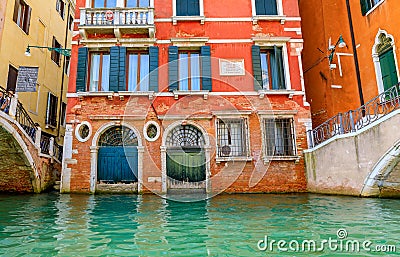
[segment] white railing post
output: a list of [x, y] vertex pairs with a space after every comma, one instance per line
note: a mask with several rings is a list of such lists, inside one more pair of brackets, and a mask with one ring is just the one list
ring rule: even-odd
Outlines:
[[40, 127], [38, 127], [36, 132], [35, 139], [35, 143], [36, 147], [40, 148], [39, 149], [39, 154], [41, 151], [41, 131], [42, 131]]
[[113, 13], [114, 17], [114, 25], [120, 25], [121, 23], [121, 13], [117, 8], [115, 11], [114, 9], [114, 15]]
[[149, 9], [148, 12], [148, 22], [147, 20], [148, 24], [146, 25], [153, 25], [154, 23], [154, 11], [153, 9]]
[[80, 11], [80, 25], [85, 25], [86, 23], [86, 10], [85, 8], [81, 8]]
[[18, 95], [16, 92], [12, 98], [11, 98], [9, 110], [9, 116], [11, 116], [14, 120], [16, 117], [17, 111], [18, 99]]
[[49, 155], [53, 157], [54, 155], [54, 139], [52, 136], [49, 141]]

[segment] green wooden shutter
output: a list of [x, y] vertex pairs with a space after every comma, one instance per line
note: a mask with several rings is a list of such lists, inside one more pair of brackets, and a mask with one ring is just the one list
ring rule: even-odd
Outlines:
[[178, 78], [179, 80], [178, 71], [178, 47], [176, 46], [170, 46], [168, 52], [168, 60], [169, 62], [168, 66], [169, 78], [169, 91], [173, 91], [178, 90]]
[[282, 50], [280, 47], [274, 46], [274, 50], [275, 58], [277, 69], [277, 73], [278, 89], [286, 89], [284, 76], [283, 61]]
[[186, 15], [191, 16], [198, 16], [200, 15], [199, 0], [188, 0], [189, 4], [188, 5], [188, 9], [187, 13], [189, 13]]
[[186, 16], [188, 15], [187, 11], [188, 13], [188, 5], [187, 0], [176, 0], [176, 15], [179, 16]]
[[[121, 91], [126, 91], [126, 58], [127, 52], [126, 47], [119, 47], [119, 64], [118, 83], [118, 90]], [[111, 63], [111, 60], [110, 61]]]
[[202, 71], [201, 75], [202, 79], [202, 90], [205, 90], [212, 91], [212, 80], [211, 61], [211, 53], [210, 46], [202, 46], [201, 49], [201, 67]]
[[76, 86], [76, 92], [82, 92], [86, 91], [86, 84], [88, 60], [88, 48], [86, 47], [82, 47], [78, 49], [78, 60], [77, 67]]
[[119, 84], [119, 47], [115, 46], [114, 46], [110, 48], [110, 63], [109, 82], [109, 90], [112, 91], [117, 92], [119, 89], [118, 82]]
[[277, 7], [276, 0], [267, 0], [263, 3], [265, 3], [265, 10], [267, 15], [275, 15], [279, 14], [277, 12]]
[[386, 90], [398, 83], [398, 80], [396, 66], [394, 58], [393, 49], [391, 48], [390, 50], [380, 55], [379, 56], [382, 78], [384, 86], [384, 90]]
[[261, 62], [260, 51], [260, 47], [256, 45], [252, 45], [252, 64], [253, 70], [254, 84], [254, 88], [256, 91], [262, 89], [262, 75]]
[[267, 12], [265, 6], [265, 0], [255, 0], [256, 14], [257, 15], [266, 15]]
[[159, 48], [155, 46], [151, 46], [149, 49], [149, 90], [151, 91], [158, 92], [159, 74], [158, 76], [159, 56]]
[[360, 0], [361, 10], [363, 16], [365, 16], [369, 9], [368, 6], [367, 0]]

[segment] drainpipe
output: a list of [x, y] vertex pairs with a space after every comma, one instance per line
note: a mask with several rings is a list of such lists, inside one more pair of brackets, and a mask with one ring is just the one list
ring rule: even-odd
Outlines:
[[359, 95], [360, 101], [360, 105], [363, 106], [364, 104], [364, 99], [362, 89], [362, 85], [361, 81], [359, 65], [357, 52], [355, 38], [353, 25], [350, 6], [349, 0], [346, 0], [347, 11], [351, 37], [355, 66], [357, 81]]
[[[68, 38], [69, 23], [70, 9], [70, 5], [69, 1], [65, 1], [67, 2], [67, 15], [65, 18], [66, 22], [65, 35], [64, 48], [67, 48]], [[60, 110], [59, 114], [61, 113], [61, 111], [63, 100], [64, 82], [65, 72], [65, 62], [66, 56], [64, 56], [64, 60], [62, 66], [62, 74], [61, 87], [61, 91], [59, 109]], [[58, 118], [57, 131], [57, 138], [59, 138], [60, 134], [61, 119], [60, 116], [60, 114]]]

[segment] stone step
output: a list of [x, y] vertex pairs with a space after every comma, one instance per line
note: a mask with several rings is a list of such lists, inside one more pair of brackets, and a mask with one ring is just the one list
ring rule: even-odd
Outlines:
[[60, 181], [55, 181], [55, 185], [60, 185]]

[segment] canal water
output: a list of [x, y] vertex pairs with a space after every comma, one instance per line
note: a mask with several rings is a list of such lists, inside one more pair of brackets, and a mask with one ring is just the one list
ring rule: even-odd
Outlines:
[[305, 194], [283, 195], [221, 195], [205, 201], [185, 203], [166, 200], [154, 195], [75, 195], [42, 194], [38, 195], [0, 195], [0, 256], [384, 256], [400, 254], [400, 201], [387, 199], [366, 199]]

